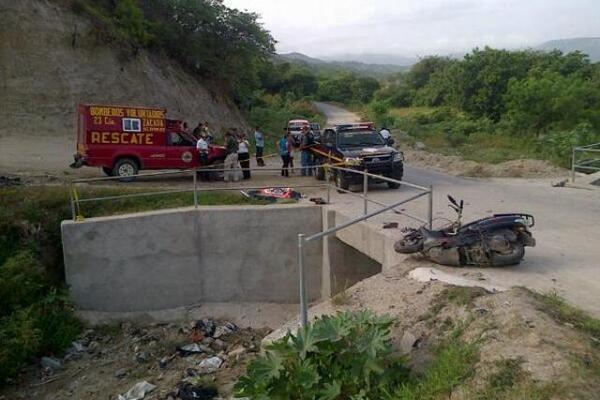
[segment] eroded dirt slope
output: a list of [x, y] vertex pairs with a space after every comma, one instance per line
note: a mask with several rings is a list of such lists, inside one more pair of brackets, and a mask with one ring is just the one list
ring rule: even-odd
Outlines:
[[108, 44], [87, 19], [75, 14], [69, 9], [58, 5], [58, 1], [38, 0], [0, 1], [0, 121], [0, 171], [38, 170], [54, 171], [72, 162], [68, 158], [74, 149], [75, 106], [79, 103], [101, 103], [166, 107], [171, 118], [182, 118], [195, 125], [199, 120], [207, 121], [217, 130], [232, 126], [243, 127], [246, 123], [236, 107], [217, 90], [201, 82], [170, 60], [141, 51], [136, 54], [130, 49], [114, 44]]

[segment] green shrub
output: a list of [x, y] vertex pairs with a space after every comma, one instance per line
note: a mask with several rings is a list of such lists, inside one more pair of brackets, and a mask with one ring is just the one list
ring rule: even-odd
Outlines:
[[48, 288], [48, 286], [44, 272], [41, 266], [32, 252], [28, 250], [24, 250], [7, 260], [0, 268], [0, 317], [8, 315], [16, 309], [22, 307], [26, 307], [40, 300], [44, 295]]
[[66, 294], [53, 288], [44, 299], [33, 307], [35, 322], [36, 327], [40, 333], [40, 342], [37, 351], [38, 354], [62, 354], [77, 337], [82, 329], [83, 325], [74, 315], [74, 309]]
[[6, 379], [10, 378], [16, 375], [25, 364], [37, 353], [41, 340], [41, 334], [39, 330], [36, 326], [36, 322], [33, 315], [34, 311], [30, 308], [19, 310], [7, 317], [0, 318], [0, 387], [5, 383]]
[[542, 137], [538, 143], [538, 148], [539, 152], [563, 167], [570, 167], [572, 148], [575, 146], [580, 146], [592, 144], [600, 142], [600, 133], [596, 132], [589, 123], [581, 123], [570, 131], [553, 132]]
[[382, 395], [408, 378], [408, 371], [404, 366], [401, 359], [391, 357], [390, 330], [392, 320], [387, 317], [379, 317], [368, 311], [338, 313], [336, 316], [322, 316], [305, 329], [301, 329], [296, 336], [290, 333], [283, 338], [267, 346], [265, 354], [250, 364], [247, 373], [236, 385], [236, 395], [259, 399], [379, 399]]

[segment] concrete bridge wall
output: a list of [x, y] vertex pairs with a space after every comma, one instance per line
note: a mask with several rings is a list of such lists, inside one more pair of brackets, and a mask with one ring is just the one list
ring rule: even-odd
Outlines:
[[[66, 278], [73, 298], [80, 311], [127, 314], [172, 309], [195, 305], [268, 303], [289, 304], [298, 303], [297, 234], [302, 233], [309, 235], [345, 221], [347, 217], [315, 205], [275, 205], [271, 206], [235, 206], [188, 208], [89, 219], [82, 222], [65, 221], [62, 225]], [[381, 272], [381, 264], [386, 261], [379, 237], [373, 237], [366, 226], [359, 224], [321, 241], [313, 242], [306, 246], [305, 261], [308, 279], [308, 296], [310, 301], [331, 296], [365, 278]]]

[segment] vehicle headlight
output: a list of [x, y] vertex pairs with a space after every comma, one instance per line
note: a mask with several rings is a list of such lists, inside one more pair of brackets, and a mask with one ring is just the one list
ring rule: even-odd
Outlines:
[[356, 166], [360, 165], [362, 161], [360, 158], [352, 157], [345, 157], [344, 159], [344, 163], [351, 166]]
[[394, 154], [393, 161], [404, 161], [404, 157], [403, 152], [398, 152]]

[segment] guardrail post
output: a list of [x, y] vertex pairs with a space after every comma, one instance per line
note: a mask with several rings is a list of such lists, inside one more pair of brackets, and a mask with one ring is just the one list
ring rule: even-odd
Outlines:
[[576, 154], [576, 148], [574, 145], [572, 148], [572, 152], [571, 178], [571, 182], [574, 182], [575, 180], [575, 172]]
[[327, 196], [326, 200], [327, 204], [330, 204], [331, 190], [330, 176], [330, 172], [329, 167], [323, 169], [326, 177], [327, 191]]
[[194, 202], [194, 206], [197, 210], [198, 206], [198, 202], [197, 185], [197, 170], [198, 169], [194, 168], [193, 173], [193, 192]]
[[72, 217], [73, 221], [76, 221], [76, 217], [75, 206], [73, 196], [73, 185], [71, 184], [69, 188], [70, 200], [70, 204]]
[[368, 197], [368, 177], [366, 173], [369, 172], [365, 169], [363, 176], [363, 215], [366, 215], [368, 212], [368, 200], [367, 195]]
[[300, 318], [302, 327], [305, 328], [308, 324], [308, 315], [306, 293], [306, 280], [304, 264], [304, 234], [298, 234], [298, 257], [299, 275], [300, 283], [299, 281], [300, 301]]
[[433, 209], [433, 185], [430, 184], [429, 186], [428, 199], [428, 203], [427, 218], [429, 229], [432, 229]]

